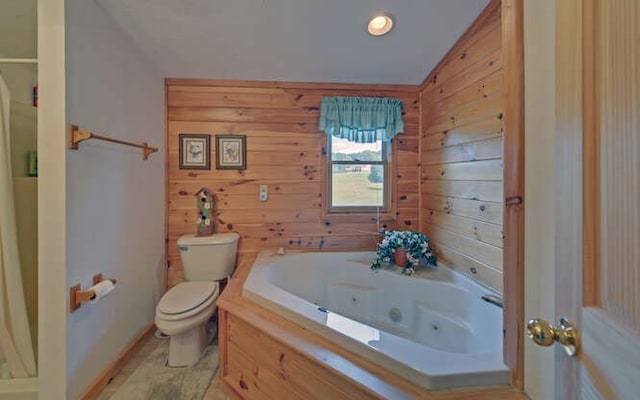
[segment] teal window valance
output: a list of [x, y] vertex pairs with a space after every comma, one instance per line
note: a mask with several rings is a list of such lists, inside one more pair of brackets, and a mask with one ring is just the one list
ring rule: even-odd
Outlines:
[[330, 135], [342, 138], [357, 143], [372, 143], [378, 140], [389, 141], [397, 134], [403, 132], [404, 124], [402, 113], [403, 102], [399, 99], [387, 98], [359, 97], [322, 97], [319, 129]]

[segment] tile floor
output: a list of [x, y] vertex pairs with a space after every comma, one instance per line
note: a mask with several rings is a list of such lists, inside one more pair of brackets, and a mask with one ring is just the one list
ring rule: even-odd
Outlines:
[[[112, 379], [110, 383], [105, 388], [97, 398], [97, 400], [106, 400], [110, 399], [120, 386], [130, 376], [140, 363], [162, 343], [162, 340], [151, 337], [141, 348], [125, 365]], [[221, 389], [219, 368], [212, 380], [211, 385], [204, 395], [203, 400], [229, 400], [227, 394]]]

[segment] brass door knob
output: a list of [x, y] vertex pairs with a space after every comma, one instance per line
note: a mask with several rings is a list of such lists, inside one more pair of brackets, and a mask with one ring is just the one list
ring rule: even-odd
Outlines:
[[530, 320], [527, 325], [527, 336], [540, 346], [549, 346], [556, 342], [560, 343], [563, 347], [567, 355], [574, 356], [577, 352], [579, 348], [579, 335], [574, 325], [570, 323], [566, 318], [560, 318], [560, 327], [555, 327], [551, 324], [543, 319], [538, 318]]

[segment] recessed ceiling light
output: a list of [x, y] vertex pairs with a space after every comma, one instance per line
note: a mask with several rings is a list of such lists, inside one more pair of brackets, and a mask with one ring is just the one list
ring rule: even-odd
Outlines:
[[388, 14], [378, 14], [371, 18], [368, 24], [367, 29], [368, 33], [374, 36], [381, 36], [388, 33], [392, 29], [394, 25], [394, 21], [392, 16]]

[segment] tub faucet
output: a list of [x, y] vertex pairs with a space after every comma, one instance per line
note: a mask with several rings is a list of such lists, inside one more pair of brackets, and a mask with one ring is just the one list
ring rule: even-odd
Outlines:
[[482, 296], [481, 295], [482, 301], [483, 300], [489, 303], [497, 306], [501, 308], [503, 308], [503, 300], [501, 297], [491, 294], [487, 294]]

